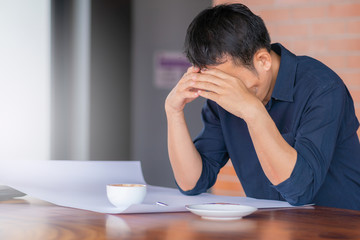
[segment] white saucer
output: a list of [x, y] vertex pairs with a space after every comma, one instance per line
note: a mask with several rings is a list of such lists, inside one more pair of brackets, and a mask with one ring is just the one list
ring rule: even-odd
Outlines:
[[245, 216], [249, 215], [257, 210], [257, 208], [249, 206], [237, 204], [221, 203], [209, 203], [205, 204], [201, 204], [187, 205], [185, 207], [190, 211], [195, 214], [200, 216], [205, 219], [218, 220], [233, 220], [240, 219]]

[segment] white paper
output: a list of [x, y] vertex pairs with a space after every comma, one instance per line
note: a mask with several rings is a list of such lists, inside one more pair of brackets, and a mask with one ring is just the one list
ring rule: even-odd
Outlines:
[[[31, 196], [62, 206], [87, 210], [104, 213], [139, 213], [162, 212], [172, 212], [187, 211], [185, 205], [193, 204], [221, 202], [243, 204], [260, 208], [269, 208], [292, 207], [288, 202], [268, 200], [263, 200], [241, 197], [220, 196], [206, 193], [195, 196], [187, 196], [180, 193], [177, 189], [147, 185], [147, 194], [142, 204], [133, 205], [124, 210], [115, 207], [108, 201], [106, 193], [106, 185], [114, 183], [135, 183], [146, 184], [142, 174], [141, 166], [139, 161], [69, 161], [53, 160], [51, 161], [31, 161], [1, 162], [0, 173], [0, 184], [7, 185]], [[163, 202], [169, 206], [159, 206], [155, 202]]]

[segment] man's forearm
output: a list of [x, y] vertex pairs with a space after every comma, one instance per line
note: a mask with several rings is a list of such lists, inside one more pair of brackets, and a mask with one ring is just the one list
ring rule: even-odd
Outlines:
[[196, 149], [193, 143], [188, 130], [183, 112], [179, 113], [167, 113], [168, 131], [168, 148], [169, 156], [171, 164], [177, 183], [181, 189], [185, 191], [190, 190], [194, 188], [201, 174], [202, 170], [202, 161], [200, 155]]
[[254, 118], [246, 120], [252, 140], [259, 160], [264, 172], [273, 185], [277, 185], [290, 177], [295, 165], [297, 157], [297, 151], [287, 143], [280, 133], [275, 124], [263, 106], [258, 108]]

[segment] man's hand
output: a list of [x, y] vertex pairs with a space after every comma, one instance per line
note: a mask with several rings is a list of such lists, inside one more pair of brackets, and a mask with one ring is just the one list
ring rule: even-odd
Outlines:
[[196, 88], [195, 90], [193, 86], [192, 86], [194, 83], [193, 79], [195, 75], [200, 75], [199, 71], [200, 69], [196, 67], [190, 67], [177, 84], [172, 90], [167, 97], [165, 103], [165, 109], [167, 113], [175, 113], [182, 112], [186, 104], [189, 103], [198, 97], [199, 97], [199, 95]]
[[193, 75], [192, 76], [194, 83], [190, 85], [194, 88], [198, 89], [197, 94], [203, 97], [214, 101], [223, 108], [234, 115], [245, 119], [248, 115], [252, 114], [261, 101], [256, 97], [256, 93], [254, 89], [248, 89], [245, 85], [242, 80], [228, 74], [218, 69], [215, 68], [211, 69], [202, 70], [201, 74]]

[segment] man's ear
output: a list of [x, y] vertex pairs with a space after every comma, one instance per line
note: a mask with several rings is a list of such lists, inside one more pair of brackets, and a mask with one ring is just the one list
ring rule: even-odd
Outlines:
[[271, 68], [272, 61], [270, 53], [266, 50], [267, 49], [262, 48], [255, 53], [254, 58], [254, 64], [255, 68], [259, 71], [269, 71]]

